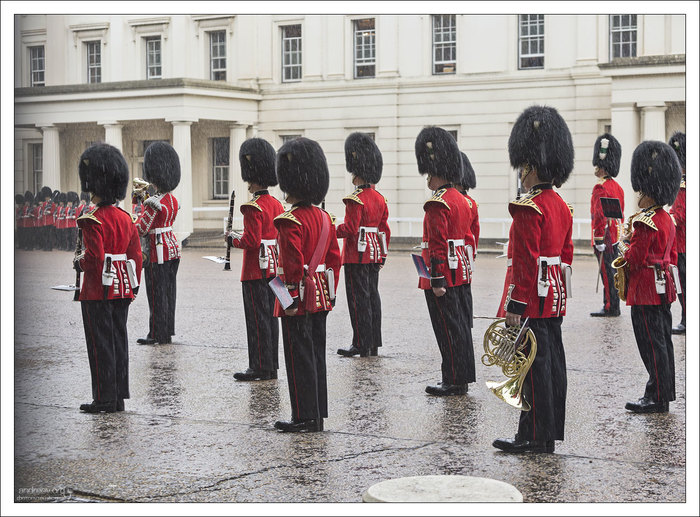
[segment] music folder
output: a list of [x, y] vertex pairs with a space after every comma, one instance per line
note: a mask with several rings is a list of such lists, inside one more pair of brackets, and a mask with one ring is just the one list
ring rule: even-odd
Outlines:
[[277, 276], [267, 283], [268, 285], [273, 292], [283, 309], [285, 310], [293, 304], [293, 299], [282, 280], [280, 276]]
[[622, 211], [619, 199], [615, 198], [601, 197], [600, 200], [602, 210], [605, 217], [615, 219], [623, 219]]
[[430, 274], [424, 260], [422, 256], [417, 254], [412, 254], [413, 261], [419, 276], [426, 279], [430, 280], [431, 278]]

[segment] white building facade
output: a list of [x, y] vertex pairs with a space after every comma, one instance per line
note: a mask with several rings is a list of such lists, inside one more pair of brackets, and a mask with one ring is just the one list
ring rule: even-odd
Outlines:
[[675, 15], [284, 15], [98, 15], [15, 15], [15, 192], [35, 191], [43, 185], [63, 191], [79, 190], [78, 157], [91, 142], [106, 141], [122, 150], [134, 177], [140, 177], [144, 150], [154, 139], [170, 141], [180, 156], [183, 177], [175, 193], [181, 205], [176, 227], [182, 239], [197, 231], [221, 230], [233, 188], [240, 203], [248, 193], [240, 177], [238, 150], [245, 138], [263, 137], [278, 149], [286, 139], [303, 136], [321, 143], [332, 175], [325, 208], [343, 218], [342, 198], [352, 189], [350, 175], [345, 171], [344, 140], [354, 130], [372, 133], [383, 155], [384, 171], [378, 190], [387, 198], [393, 235], [409, 237], [421, 235], [422, 204], [429, 196], [424, 177], [417, 173], [413, 142], [423, 126], [436, 125], [451, 131], [477, 172], [477, 188], [472, 192], [479, 205], [483, 238], [505, 238], [508, 228], [507, 202], [516, 195], [516, 178], [508, 160], [507, 143], [512, 125], [523, 109], [535, 103], [556, 107], [570, 126], [576, 155], [574, 171], [560, 194], [575, 207], [574, 239], [589, 239], [590, 194], [595, 181], [591, 163], [596, 136], [608, 130], [622, 143], [622, 164], [618, 179], [626, 191], [626, 214], [634, 213], [636, 201], [628, 178], [632, 150], [643, 140], [667, 140], [675, 130], [685, 131], [685, 15]]

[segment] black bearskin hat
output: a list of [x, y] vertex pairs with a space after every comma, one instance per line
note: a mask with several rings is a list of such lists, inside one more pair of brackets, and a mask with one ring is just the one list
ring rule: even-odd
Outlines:
[[181, 174], [179, 157], [174, 148], [166, 142], [158, 141], [149, 145], [144, 154], [144, 179], [157, 187], [160, 192], [169, 192], [175, 189], [179, 185]]
[[368, 133], [354, 132], [348, 136], [345, 142], [345, 159], [347, 171], [361, 178], [371, 184], [377, 184], [380, 180], [382, 175], [383, 163], [382, 155], [378, 147]]
[[415, 142], [415, 153], [420, 175], [427, 174], [440, 177], [455, 184], [460, 183], [462, 174], [461, 155], [456, 141], [452, 135], [440, 127], [427, 127], [420, 132]]
[[51, 198], [53, 194], [51, 189], [47, 186], [43, 186], [40, 192], [40, 197], [42, 201], [46, 200], [46, 198]]
[[643, 141], [634, 151], [631, 163], [631, 183], [635, 192], [640, 192], [652, 198], [658, 203], [664, 205], [669, 205], [673, 203], [679, 190], [682, 174], [679, 161], [673, 149], [668, 144], [658, 141]]
[[476, 187], [476, 181], [475, 172], [467, 156], [464, 152], [461, 152], [462, 166], [462, 179], [461, 184], [465, 190], [469, 190]]
[[[618, 176], [621, 156], [621, 146], [615, 137], [608, 133], [605, 133], [598, 137], [594, 146], [592, 164], [604, 170], [609, 176], [614, 177]], [[607, 140], [607, 147], [602, 143], [603, 138]]]
[[16, 194], [15, 199], [15, 203], [18, 205], [23, 205], [25, 201], [25, 197], [21, 194]]
[[574, 150], [571, 135], [567, 124], [555, 108], [535, 105], [530, 107], [523, 111], [514, 124], [508, 143], [508, 148], [511, 166], [515, 169], [528, 165], [535, 168], [540, 179], [546, 182], [552, 182], [556, 187], [560, 187], [568, 178], [573, 168], [574, 158]]
[[302, 137], [286, 142], [277, 152], [277, 177], [279, 181], [279, 186], [282, 191], [300, 200], [310, 202], [314, 204], [320, 204], [324, 199], [329, 187], [329, 173], [326, 158], [320, 145], [315, 141]]
[[34, 200], [34, 194], [30, 191], [26, 191], [24, 195], [24, 199], [26, 203], [27, 202], [31, 204], [33, 204]]
[[258, 138], [252, 138], [243, 142], [239, 151], [239, 159], [241, 167], [241, 176], [244, 182], [256, 183], [265, 187], [277, 185], [277, 179], [275, 169], [275, 164], [276, 154], [272, 145], [264, 139]]
[[52, 194], [52, 201], [54, 202], [58, 202], [58, 198], [61, 193], [59, 190], [54, 190]]
[[91, 199], [90, 193], [82, 191], [80, 195], [80, 200], [85, 202], [88, 203], [90, 202], [90, 197]]
[[56, 197], [56, 202], [65, 204], [67, 201], [67, 197], [66, 193], [59, 193]]
[[67, 202], [71, 202], [75, 205], [80, 201], [79, 197], [76, 191], [70, 191], [68, 192], [67, 193]]
[[79, 165], [79, 174], [82, 190], [99, 196], [105, 202], [112, 204], [119, 200], [124, 199], [129, 181], [129, 172], [127, 164], [122, 154], [117, 148], [105, 143], [98, 143], [90, 147], [81, 155]]
[[682, 132], [678, 131], [674, 133], [669, 141], [669, 145], [673, 148], [679, 159], [680, 164], [683, 171], [685, 171], [686, 165], [686, 135]]

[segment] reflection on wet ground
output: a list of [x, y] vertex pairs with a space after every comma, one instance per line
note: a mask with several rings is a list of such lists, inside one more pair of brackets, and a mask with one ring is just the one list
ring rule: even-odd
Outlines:
[[[146, 334], [148, 314], [147, 300], [141, 296], [130, 306], [130, 391], [125, 412], [107, 415], [83, 415], [76, 408], [89, 399], [90, 382], [79, 308], [64, 292], [49, 290], [57, 270], [70, 274], [70, 254], [16, 252], [15, 318], [15, 489], [34, 487], [55, 490], [54, 501], [358, 502], [368, 486], [390, 478], [434, 474], [490, 477], [515, 485], [529, 502], [682, 502], [686, 500], [685, 336], [674, 336], [677, 396], [668, 415], [633, 415], [624, 410], [625, 402], [639, 398], [647, 376], [638, 354], [627, 306], [619, 318], [591, 319], [587, 313], [599, 309], [601, 294], [595, 294], [595, 258], [575, 257], [574, 292], [563, 327], [568, 369], [566, 441], [558, 443], [555, 455], [511, 456], [491, 447], [494, 438], [514, 435], [519, 413], [499, 400], [483, 385], [485, 380], [503, 380], [499, 370], [481, 365], [481, 340], [500, 299], [506, 261], [481, 253], [473, 287], [475, 312], [474, 336], [477, 379], [466, 396], [441, 398], [428, 396], [423, 389], [440, 378], [440, 359], [422, 294], [418, 291], [409, 253], [395, 253], [381, 273], [380, 288], [383, 298], [383, 345], [378, 358], [342, 358], [334, 350], [347, 345], [351, 331], [343, 293], [328, 320], [327, 354], [329, 413], [323, 433], [295, 435], [276, 432], [273, 422], [291, 416], [283, 357], [278, 380], [249, 383], [234, 380], [233, 375], [247, 360], [246, 335], [238, 276], [223, 273], [216, 265], [200, 258], [207, 251], [185, 249], [178, 277], [177, 334], [172, 345], [136, 346], [136, 338]], [[240, 268], [240, 254], [234, 253], [233, 270]], [[674, 322], [679, 318], [678, 304], [673, 307]]]

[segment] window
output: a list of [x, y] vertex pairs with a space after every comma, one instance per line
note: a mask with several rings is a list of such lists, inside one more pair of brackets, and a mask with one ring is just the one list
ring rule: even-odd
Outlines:
[[222, 138], [212, 138], [212, 166], [213, 188], [213, 199], [229, 198], [230, 194], [229, 189], [229, 146], [230, 139], [226, 137]]
[[37, 86], [45, 86], [45, 51], [44, 46], [36, 46], [34, 47], [29, 47], [30, 57], [30, 84], [32, 87]]
[[360, 19], [354, 21], [354, 78], [369, 78], [375, 76], [376, 54], [376, 44], [375, 21], [372, 17], [368, 19]]
[[296, 139], [301, 137], [301, 135], [299, 134], [289, 134], [287, 135], [280, 135], [281, 140], [283, 145], [288, 142]]
[[433, 74], [453, 74], [456, 70], [456, 15], [433, 15]]
[[101, 83], [101, 41], [90, 41], [86, 42], [87, 58], [87, 83]]
[[454, 140], [458, 142], [458, 131], [456, 130], [450, 130], [446, 131], [454, 138]]
[[519, 69], [523, 69], [544, 68], [544, 15], [519, 15]]
[[281, 26], [282, 32], [282, 82], [289, 82], [300, 81], [302, 74], [302, 52], [301, 25]]
[[161, 37], [151, 37], [146, 39], [146, 79], [162, 79], [161, 53]]
[[33, 187], [34, 192], [38, 193], [43, 185], [43, 144], [39, 143], [35, 144], [29, 144], [31, 172], [31, 176], [30, 181]]
[[225, 31], [215, 31], [210, 33], [210, 76], [211, 80], [226, 80], [226, 42]]
[[610, 58], [637, 57], [637, 15], [610, 15]]

